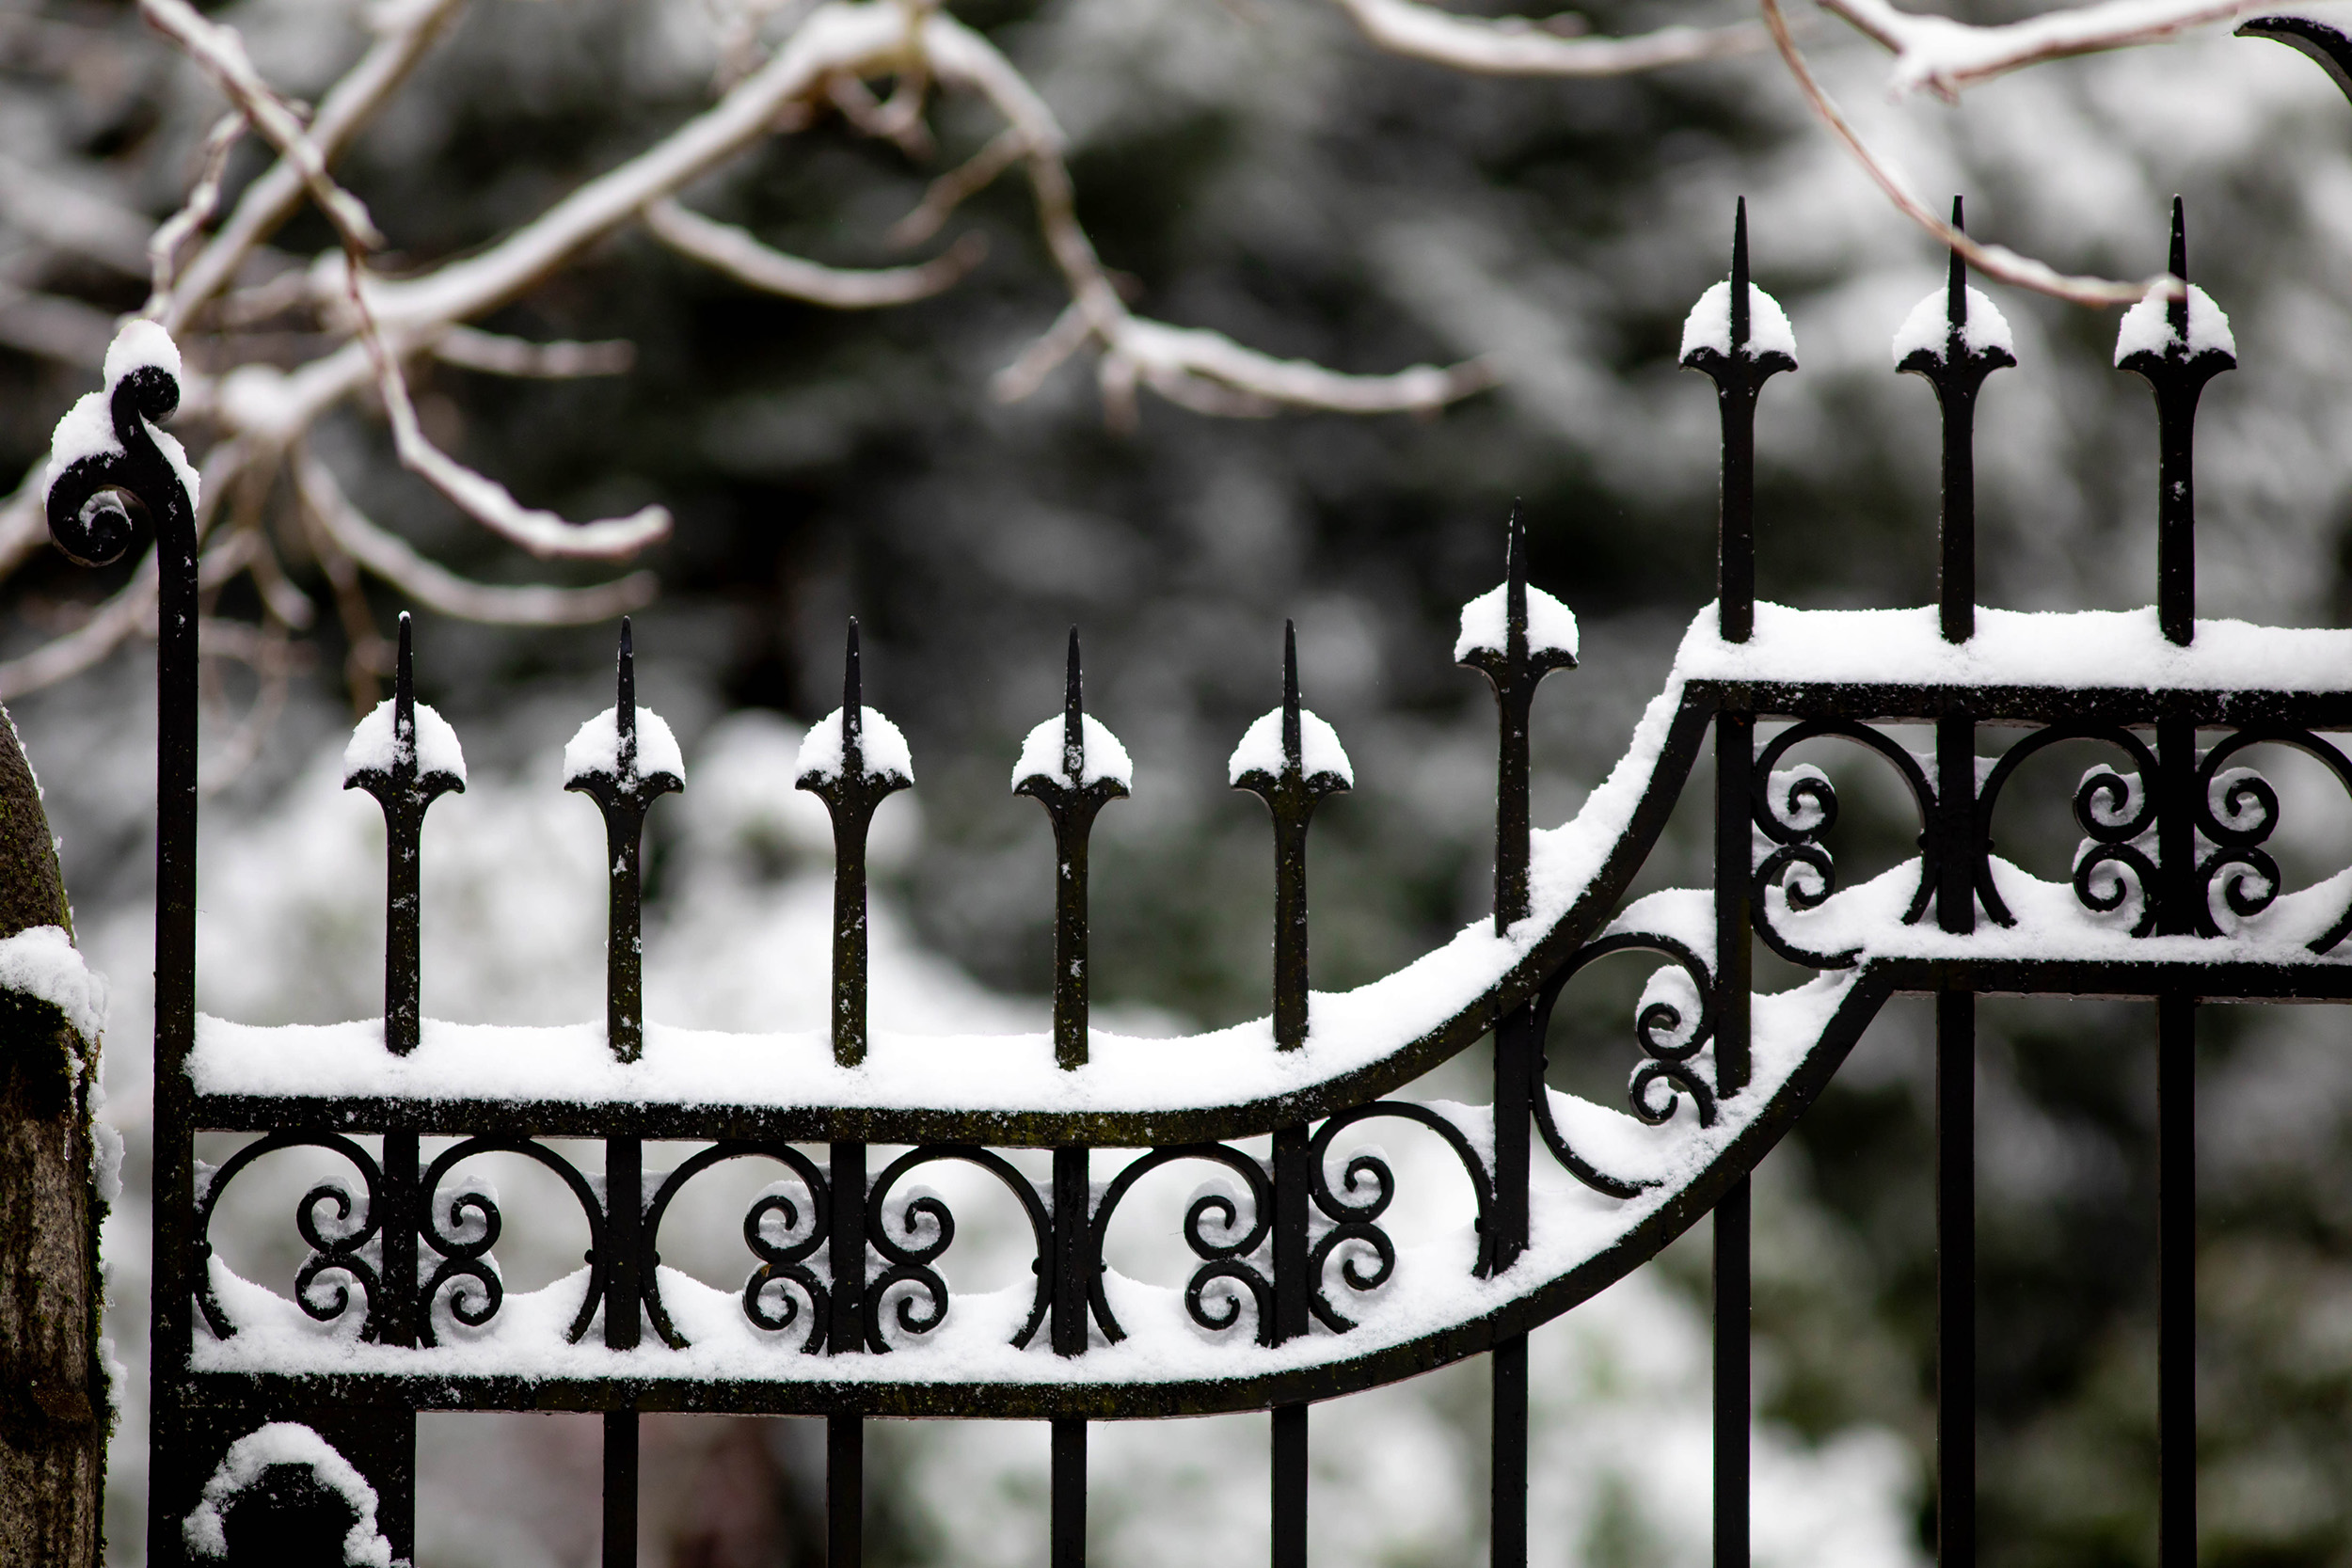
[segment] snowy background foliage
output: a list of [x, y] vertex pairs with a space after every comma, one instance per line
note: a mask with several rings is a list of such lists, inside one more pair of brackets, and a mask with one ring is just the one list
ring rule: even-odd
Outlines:
[[[1733, 194], [1749, 198], [1758, 280], [1789, 309], [1805, 369], [1767, 392], [1758, 434], [1762, 594], [1808, 606], [1918, 603], [1933, 589], [1933, 400], [1887, 372], [1887, 339], [1942, 263], [1812, 128], [1787, 80], [1750, 58], [1595, 83], [1483, 81], [1372, 54], [1335, 11], [1248, 0], [976, 0], [954, 9], [1020, 64], [1070, 130], [1080, 215], [1159, 317], [1355, 371], [1490, 355], [1502, 386], [1437, 418], [1210, 420], [1148, 402], [1136, 434], [1109, 434], [1090, 378], [1068, 368], [1025, 404], [992, 403], [986, 382], [1061, 308], [1019, 188], [1001, 184], [964, 209], [991, 259], [954, 292], [895, 312], [843, 316], [753, 295], [635, 237], [619, 239], [487, 325], [523, 336], [633, 340], [628, 376], [533, 386], [442, 367], [418, 382], [425, 425], [523, 496], [584, 514], [665, 501], [679, 526], [651, 558], [665, 593], [638, 621], [642, 692], [686, 743], [690, 791], [655, 813], [648, 1008], [681, 1024], [805, 1028], [821, 1015], [826, 849], [787, 774], [797, 727], [834, 705], [843, 616], [865, 621], [867, 699], [906, 729], [923, 785], [882, 816], [874, 988], [878, 1023], [1035, 1026], [1051, 932], [1045, 825], [1003, 785], [1023, 733], [1056, 706], [1065, 626], [1087, 635], [1089, 704], [1136, 756], [1136, 797], [1104, 815], [1093, 868], [1097, 1006], [1136, 1031], [1224, 1023], [1263, 1009], [1270, 881], [1262, 810], [1224, 788], [1223, 756], [1277, 689], [1281, 621], [1296, 617], [1307, 697], [1342, 735], [1359, 781], [1315, 830], [1317, 984], [1379, 975], [1486, 909], [1492, 728], [1480, 683], [1446, 660], [1456, 607], [1497, 578], [1504, 508], [1526, 497], [1536, 578], [1582, 619], [1585, 662], [1537, 704], [1537, 819], [1560, 821], [1613, 758], [1710, 581], [1716, 452], [1709, 389], [1672, 368], [1682, 312], [1723, 270]], [[2186, 195], [2194, 276], [2232, 315], [2243, 366], [2206, 395], [2200, 480], [2205, 613], [2340, 625], [2349, 603], [2352, 113], [2316, 70], [2272, 45], [2219, 39], [2046, 68], [1979, 88], [1962, 108], [1882, 103], [1876, 55], [1816, 31], [1830, 85], [1928, 191], [1964, 190], [1974, 229], [2070, 267], [2140, 277], [2161, 262], [2167, 198]], [[1988, 1003], [1980, 1093], [1984, 1560], [2006, 1565], [2153, 1562], [2153, 1066], [2147, 1008]], [[1894, 1567], [1926, 1556], [1933, 1291], [1925, 1019], [1894, 1007], [1758, 1181], [1759, 1559]], [[2206, 1560], [2329, 1563], [2351, 1555], [2352, 1079], [2331, 1009], [2209, 1011], [2200, 1127]], [[475, 782], [427, 830], [425, 1005], [437, 1017], [548, 1023], [597, 1013], [602, 909], [594, 813], [557, 790], [561, 740], [609, 698], [610, 631], [507, 632], [423, 618], [421, 689], [463, 732]], [[501, 233], [702, 102], [716, 45], [698, 0], [480, 0], [342, 167], [400, 252], [437, 257]], [[254, 763], [206, 802], [201, 1006], [249, 1022], [327, 1021], [376, 1011], [381, 828], [334, 768], [349, 717], [331, 628]], [[1706, 1561], [1704, 1233], [1535, 1338], [1534, 1542], [1548, 1562], [1639, 1565]], [[1981, 597], [2011, 608], [2122, 607], [2151, 596], [2153, 431], [2142, 388], [2109, 367], [2114, 317], [1996, 290], [2023, 361], [1986, 392], [1979, 430]], [[176, 206], [217, 101], [118, 8], [29, 6], [0, 21], [0, 283], [135, 310], [145, 287], [45, 245], [36, 175], [82, 182], [152, 215]], [[134, 1156], [108, 1241], [123, 1359], [142, 1348], [151, 704], [144, 647], [13, 706], [60, 832], [86, 948], [117, 983], [106, 1084]], [[1455, 1564], [1482, 1551], [1484, 1379], [1471, 1368], [1319, 1410], [1312, 1521], [1319, 1561]], [[585, 1418], [430, 1418], [423, 1425], [425, 1564], [569, 1564], [593, 1553], [596, 1429]], [[649, 1420], [644, 1560], [667, 1564], [815, 1561], [820, 1447], [798, 1422]], [[1263, 1421], [1239, 1418], [1100, 1430], [1092, 1528], [1105, 1564], [1253, 1560], [1264, 1550]], [[1042, 1431], [929, 1425], [877, 1435], [877, 1549], [904, 1563], [1037, 1561], [1044, 1551]], [[867, 264], [931, 172], [827, 120], [732, 165], [693, 200], [797, 253]], [[396, 464], [374, 423], [338, 414], [315, 445], [376, 519], [484, 578], [520, 569]], [[226, 8], [275, 81], [314, 93], [361, 45], [350, 7], [246, 0]], [[14, 349], [0, 356], [0, 460], [22, 471], [91, 374]], [[1554, 1025], [1562, 1085], [1609, 1093], [1629, 1060], [1630, 973]], [[9, 583], [4, 652], [33, 646], [114, 585], [45, 556]], [[582, 1239], [523, 1221], [555, 1201], [503, 1166], [514, 1284], [565, 1273]], [[144, 1434], [136, 1373], [125, 1390], [109, 1520], [118, 1561], [138, 1556]], [[296, 1261], [284, 1194], [236, 1213], [232, 1262], [280, 1284]], [[958, 1194], [971, 1279], [1001, 1284], [1013, 1220]], [[2296, 853], [2339, 865], [2352, 835], [2287, 782]], [[693, 1270], [727, 1283], [741, 1197], [713, 1188]], [[1662, 845], [1648, 883], [1705, 879], [1704, 819], [1693, 814]], [[1857, 780], [1848, 800], [1867, 857], [1905, 852], [1904, 828]], [[1611, 0], [1591, 13], [1610, 32], [1677, 19], [1674, 6]], [[986, 135], [950, 104], [936, 127], [952, 158]], [[2014, 837], [2065, 853], [2058, 800]], [[6, 294], [0, 339], [39, 338]], [[1472, 1061], [1434, 1086], [1479, 1099]], [[245, 695], [230, 677], [215, 755]]]

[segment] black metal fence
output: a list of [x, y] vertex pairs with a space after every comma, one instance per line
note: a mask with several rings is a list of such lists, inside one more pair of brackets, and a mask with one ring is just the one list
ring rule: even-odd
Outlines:
[[[1755, 604], [1754, 417], [1761, 388], [1796, 360], [1758, 322], [1741, 210], [1720, 333], [1696, 321], [1685, 361], [1716, 385], [1724, 427], [1720, 588], [1622, 765], [1568, 826], [1539, 840], [1529, 821], [1529, 710], [1545, 674], [1575, 664], [1573, 622], [1530, 584], [1516, 515], [1498, 595], [1470, 606], [1457, 657], [1491, 681], [1499, 716], [1493, 919], [1387, 982], [1341, 997], [1310, 990], [1307, 847], [1315, 804], [1351, 781], [1286, 652], [1279, 705], [1235, 757], [1232, 783], [1263, 798], [1274, 822], [1276, 911], [1271, 1016], [1210, 1041], [1098, 1051], [1088, 1022], [1087, 842], [1096, 815], [1127, 790], [1123, 752], [1084, 716], [1078, 639], [1071, 639], [1065, 712], [1017, 784], [1049, 814], [1057, 860], [1052, 1037], [999, 1042], [985, 1080], [926, 1088], [917, 1047], [867, 1037], [866, 837], [877, 803], [913, 781], [895, 731], [863, 704], [852, 623], [839, 713], [818, 727], [798, 779], [832, 814], [836, 863], [829, 1040], [742, 1039], [729, 1093], [642, 1017], [640, 839], [649, 810], [683, 780], [637, 704], [625, 625], [608, 753], [590, 746], [569, 779], [604, 815], [611, 889], [606, 1027], [589, 1057], [516, 1036], [514, 1070], [490, 1079], [441, 1065], [420, 1008], [419, 869], [427, 808], [461, 782], [414, 703], [407, 623], [386, 730], [349, 777], [383, 805], [388, 841], [384, 1020], [290, 1055], [196, 1015], [197, 518], [150, 425], [174, 412], [177, 383], [151, 365], [109, 386], [115, 450], [72, 462], [48, 495], [52, 531], [77, 560], [119, 558], [142, 511], [162, 546], [151, 1561], [297, 1560], [310, 1539], [357, 1561], [412, 1554], [417, 1411], [552, 1408], [603, 1413], [605, 1562], [633, 1561], [641, 1411], [803, 1414], [827, 1418], [830, 1560], [859, 1560], [866, 1420], [1011, 1416], [1051, 1422], [1053, 1563], [1084, 1560], [1089, 1422], [1241, 1410], [1270, 1412], [1273, 1560], [1305, 1561], [1311, 1404], [1479, 1354], [1492, 1364], [1492, 1561], [1527, 1562], [1528, 1334], [1714, 1216], [1716, 1561], [1748, 1559], [1750, 1169], [1802, 1113], [1888, 996], [1936, 998], [1940, 1557], [1973, 1557], [1973, 1058], [1975, 997], [1992, 991], [2155, 998], [2161, 1092], [2162, 1560], [2194, 1560], [2192, 1041], [2200, 1001], [2352, 998], [2352, 910], [2329, 885], [2292, 891], [2269, 850], [2280, 797], [2245, 761], [2251, 747], [2297, 748], [2352, 790], [2352, 764], [2328, 735], [2352, 726], [2352, 634], [2200, 629], [2194, 617], [2192, 431], [2199, 388], [2234, 361], [2183, 298], [2145, 305], [2122, 364], [2153, 388], [2160, 429], [2158, 594], [2154, 613], [2019, 617], [1975, 607], [1970, 428], [1976, 391], [2011, 356], [1978, 330], [1955, 258], [1943, 326], [1902, 363], [1932, 383], [1943, 408], [1942, 594], [1933, 610], [1825, 614]], [[574, 1195], [592, 1238], [582, 1287], [560, 1328], [514, 1324], [494, 1259], [501, 1210], [457, 1169], [486, 1151], [536, 1160]], [[1567, 982], [1598, 958], [1651, 952], [1665, 967], [1638, 1009], [1628, 1110], [1645, 1144], [1584, 1136], [1603, 1113], [1548, 1087], [1543, 1040]], [[909, 1178], [942, 1160], [979, 1166], [1009, 1191], [1031, 1229], [1036, 1281], [1009, 1335], [963, 1327], [939, 1262], [957, 1234], [950, 1208]], [[782, 1170], [742, 1222], [753, 1261], [731, 1328], [690, 1330], [658, 1267], [664, 1216], [698, 1175], [741, 1158]], [[215, 1257], [208, 1231], [224, 1191], [262, 1155], [297, 1145], [331, 1150], [354, 1174], [310, 1189], [294, 1217], [310, 1256], [274, 1307]], [[1478, 1211], [1460, 1271], [1404, 1259], [1384, 1224], [1397, 1178], [1358, 1130], [1384, 1118], [1426, 1128], [1459, 1158]], [[1858, 746], [1894, 769], [1918, 812], [1918, 859], [1887, 877], [1842, 889], [1829, 845], [1838, 797], [1797, 749], [1829, 739]], [[2074, 794], [2084, 843], [2064, 880], [2040, 880], [1994, 853], [1994, 810], [2024, 763], [2068, 739], [2109, 749]], [[1197, 1262], [1181, 1300], [1120, 1296], [1104, 1262], [1107, 1227], [1144, 1175], [1182, 1161], [1227, 1180], [1158, 1223], [1180, 1231]], [[1624, 899], [1710, 738], [1716, 875], [1712, 888]], [[1492, 1111], [1466, 1115], [1389, 1096], [1492, 1037]], [[1754, 994], [1756, 941], [1822, 979], [1791, 991]], [[199, 1132], [249, 1135], [218, 1169], [199, 1167]], [[580, 1170], [550, 1140], [603, 1139], [602, 1173]], [[1052, 1150], [1041, 1185], [1004, 1151]], [[657, 1179], [645, 1144], [691, 1146]], [[2026, 732], [1995, 759], [1977, 750], [1993, 729]], [[2170, 270], [2187, 276], [2177, 205]]]

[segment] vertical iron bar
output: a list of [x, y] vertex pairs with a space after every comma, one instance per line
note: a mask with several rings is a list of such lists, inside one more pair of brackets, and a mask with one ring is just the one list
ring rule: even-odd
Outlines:
[[827, 1418], [827, 1568], [856, 1568], [863, 1560], [864, 1459], [864, 1418], [857, 1415], [837, 1415]]
[[610, 1410], [604, 1414], [601, 1568], [638, 1568], [639, 1414], [634, 1408]]
[[830, 1148], [830, 1228], [828, 1243], [830, 1323], [824, 1346], [830, 1354], [860, 1351], [866, 1343], [867, 1328], [865, 1309], [867, 1212], [866, 1147], [863, 1142], [834, 1142]]
[[[1725, 1099], [1743, 1090], [1750, 1081], [1750, 999], [1752, 980], [1752, 827], [1755, 719], [1752, 714], [1725, 709], [1716, 719], [1715, 903], [1718, 1028], [1716, 1046], [1718, 1093]], [[1714, 1224], [1714, 1559], [1715, 1568], [1746, 1568], [1749, 1552], [1749, 1430], [1751, 1401], [1750, 1183], [1743, 1178], [1717, 1206]]]
[[[834, 1042], [836, 1064], [847, 1068], [863, 1064], [866, 1049], [867, 904], [865, 820], [857, 820], [853, 832], [844, 832], [840, 816], [835, 816], [834, 944], [833, 950]], [[862, 685], [857, 622], [852, 618], [847, 634], [842, 713], [843, 757], [840, 776], [846, 799], [852, 799], [865, 775], [862, 741]]]
[[[1307, 1277], [1311, 1149], [1308, 1127], [1300, 1125], [1276, 1132], [1273, 1146], [1276, 1214], [1274, 1227], [1276, 1342], [1283, 1342], [1310, 1332], [1310, 1282]], [[1271, 1419], [1272, 1568], [1303, 1568], [1307, 1560], [1308, 1457], [1309, 1406], [1303, 1402], [1274, 1407]]]
[[2159, 1111], [2158, 1115], [2159, 1495], [2159, 1568], [2194, 1568], [2197, 1560], [2196, 1222], [2195, 1091], [2195, 999], [2176, 989], [2158, 998]]
[[[1935, 1133], [1937, 1266], [1936, 1487], [1937, 1560], [1941, 1568], [1970, 1568], [1975, 1559], [1976, 1471], [1974, 1101], [1975, 994], [1959, 981], [1948, 981], [1937, 991]], [[1945, 932], [1962, 934], [1974, 929], [1976, 870], [1979, 859], [1973, 722], [1965, 710], [1946, 713], [1937, 720], [1936, 823], [1929, 843], [1936, 863], [1938, 925]]]
[[1086, 1553], [1088, 1423], [1084, 1418], [1055, 1418], [1051, 1423], [1051, 1568], [1084, 1568]]
[[[1515, 500], [1507, 528], [1502, 646], [1470, 648], [1461, 662], [1486, 674], [1496, 699], [1499, 722], [1493, 925], [1503, 935], [1531, 913], [1531, 711], [1536, 688], [1548, 673], [1576, 664], [1567, 649], [1530, 645], [1527, 536], [1522, 510]], [[1493, 1205], [1482, 1242], [1481, 1268], [1491, 1275], [1510, 1267], [1529, 1245], [1529, 1173], [1531, 1097], [1545, 1092], [1534, 1001], [1498, 1017], [1494, 1033], [1494, 1090]], [[1522, 1335], [1499, 1342], [1491, 1354], [1493, 1430], [1490, 1545], [1495, 1568], [1518, 1568], [1526, 1559], [1526, 1339]]]
[[1528, 1560], [1527, 1497], [1528, 1484], [1528, 1338], [1521, 1334], [1499, 1342], [1490, 1354], [1492, 1394], [1491, 1446], [1490, 1560], [1495, 1568], [1523, 1568]]
[[1304, 1568], [1308, 1560], [1307, 1519], [1309, 1488], [1309, 1405], [1300, 1403], [1276, 1406], [1271, 1414], [1272, 1568]]
[[1713, 1273], [1715, 1349], [1713, 1373], [1713, 1562], [1716, 1568], [1746, 1568], [1749, 1562], [1751, 1358], [1751, 1185], [1742, 1178], [1715, 1208]]
[[1937, 1179], [1937, 1333], [1936, 1497], [1937, 1561], [1941, 1568], [1970, 1568], [1975, 1560], [1976, 1483], [1974, 1113], [1974, 993], [1956, 986], [1937, 992], [1935, 1138]]
[[[2196, 601], [2193, 474], [2193, 411], [2202, 383], [2159, 388], [2160, 420], [2158, 543], [2159, 620], [2168, 640], [2185, 646], [2192, 641]], [[2187, 271], [2183, 202], [2175, 196], [2168, 270], [2185, 284]], [[2185, 345], [2190, 336], [2189, 304], [2185, 295], [2167, 302], [2168, 320], [2174, 337]]]
[[[151, 1350], [157, 1431], [192, 1434], [185, 1383], [192, 1348], [192, 1268], [210, 1266], [198, 1257], [194, 1224], [194, 1089], [188, 1071], [195, 1021], [199, 684], [199, 590], [194, 523], [189, 499], [174, 477], [163, 471], [139, 492], [155, 522], [159, 578], [155, 974], [155, 1122], [152, 1185]], [[150, 1561], [162, 1565], [182, 1560], [181, 1518], [195, 1500], [193, 1485], [174, 1486], [171, 1458], [155, 1465], [148, 1526]], [[112, 410], [118, 436], [134, 454], [139, 450], [127, 432], [144, 433], [143, 419], [125, 396], [132, 377], [117, 387]], [[170, 1490], [188, 1494], [174, 1511], [152, 1506]]]

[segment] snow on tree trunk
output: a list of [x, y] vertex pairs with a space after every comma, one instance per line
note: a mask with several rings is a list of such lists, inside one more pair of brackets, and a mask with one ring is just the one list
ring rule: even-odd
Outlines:
[[[101, 1290], [97, 1234], [103, 1209], [91, 1120], [97, 1079], [97, 1050], [57, 1004], [17, 989], [0, 990], [0, 1562], [90, 1568], [103, 1557], [101, 1509], [106, 1440], [111, 1421], [98, 1335]], [[0, 943], [43, 927], [71, 932], [71, 915], [40, 790], [4, 710], [0, 710]]]

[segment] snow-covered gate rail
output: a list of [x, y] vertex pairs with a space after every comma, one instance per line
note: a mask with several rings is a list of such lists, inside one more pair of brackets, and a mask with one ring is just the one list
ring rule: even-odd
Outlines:
[[[875, 804], [912, 780], [905, 742], [861, 697], [852, 626], [841, 708], [810, 732], [796, 781], [831, 809], [837, 862], [830, 1036], [699, 1036], [642, 1019], [639, 837], [648, 810], [684, 773], [666, 725], [636, 705], [625, 626], [616, 703], [574, 739], [565, 771], [602, 811], [612, 853], [605, 1028], [467, 1030], [420, 1017], [418, 864], [426, 808], [464, 780], [455, 735], [413, 696], [405, 621], [396, 695], [354, 733], [346, 780], [382, 802], [389, 839], [384, 1018], [333, 1028], [250, 1028], [195, 1012], [197, 568], [193, 480], [159, 423], [178, 404], [178, 353], [151, 325], [125, 330], [100, 393], [61, 424], [47, 509], [55, 537], [77, 560], [119, 558], [141, 510], [163, 540], [151, 1562], [265, 1554], [323, 1517], [352, 1562], [410, 1555], [417, 1411], [521, 1408], [602, 1412], [606, 1563], [632, 1562], [641, 1411], [819, 1414], [828, 1419], [831, 1561], [859, 1559], [864, 1423], [874, 1418], [1019, 1417], [1051, 1421], [1053, 1562], [1082, 1560], [1089, 1420], [1271, 1411], [1273, 1560], [1305, 1561], [1310, 1404], [1480, 1354], [1493, 1364], [1492, 1560], [1526, 1561], [1527, 1332], [1619, 1278], [1711, 1210], [1716, 1231], [1716, 1560], [1747, 1557], [1749, 1170], [1811, 1101], [1887, 996], [1936, 998], [1941, 1386], [1973, 1386], [1973, 999], [1985, 991], [2155, 998], [2161, 1091], [2160, 1414], [2164, 1560], [2193, 1561], [2192, 1045], [2201, 999], [2352, 999], [2352, 870], [2290, 893], [2269, 849], [2280, 795], [2244, 762], [2258, 745], [2299, 749], [2352, 791], [2352, 763], [2327, 734], [2352, 729], [2352, 635], [2194, 620], [2191, 428], [2200, 387], [2234, 362], [2226, 320], [2200, 291], [2127, 315], [2117, 361], [2153, 387], [2160, 423], [2159, 589], [2153, 611], [2026, 615], [1975, 608], [1969, 441], [1976, 391], [2011, 356], [1998, 311], [1954, 273], [1897, 333], [1897, 363], [1931, 382], [1945, 410], [1942, 602], [1917, 610], [1806, 612], [1754, 602], [1753, 416], [1763, 383], [1796, 363], [1787, 317], [1747, 280], [1743, 213], [1731, 272], [1692, 312], [1682, 359], [1716, 382], [1724, 440], [1719, 600], [1696, 620], [1620, 764], [1564, 828], [1530, 830], [1528, 711], [1543, 675], [1575, 663], [1574, 618], [1528, 580], [1516, 516], [1503, 584], [1466, 608], [1456, 658], [1490, 678], [1500, 711], [1494, 915], [1391, 977], [1345, 994], [1309, 989], [1306, 841], [1317, 800], [1352, 781], [1338, 737], [1301, 704], [1295, 673], [1232, 757], [1232, 783], [1263, 797], [1275, 823], [1277, 912], [1271, 1017], [1178, 1043], [1102, 1037], [1087, 1022], [1087, 839], [1096, 812], [1128, 787], [1126, 753], [1083, 708], [1073, 633], [1065, 712], [1032, 734], [1014, 778], [1050, 815], [1060, 865], [1051, 1037], [868, 1038], [864, 843]], [[1664, 959], [1639, 1004], [1629, 1116], [1549, 1088], [1542, 1042], [1565, 986], [1595, 958], [1629, 949]], [[312, 1187], [294, 1216], [310, 1251], [291, 1300], [234, 1275], [207, 1237], [222, 1192], [267, 1151], [324, 1147], [354, 1173]], [[488, 1150], [535, 1159], [569, 1188], [592, 1236], [582, 1272], [509, 1298], [492, 1257], [501, 1212], [458, 1166]], [[1920, 854], [1843, 890], [1826, 844], [1838, 799], [1796, 748], [1835, 738], [1883, 759], [1916, 803]], [[1035, 1242], [1034, 1285], [954, 1299], [938, 1265], [956, 1234], [948, 1206], [907, 1179], [940, 1160], [977, 1164], [1012, 1193]], [[2042, 880], [1992, 852], [1993, 812], [2023, 763], [2070, 739], [2108, 749], [2073, 797], [2084, 839], [2066, 879]], [[737, 1293], [660, 1266], [663, 1218], [697, 1175], [738, 1159], [779, 1167], [742, 1224], [756, 1266]], [[1402, 1252], [1383, 1225], [1397, 1180], [1359, 1130], [1392, 1117], [1430, 1130], [1459, 1158], [1479, 1220], [1446, 1245]], [[1198, 1263], [1185, 1290], [1159, 1290], [1105, 1268], [1105, 1229], [1146, 1172], [1183, 1161], [1225, 1180], [1171, 1216]], [[1623, 897], [1710, 738], [1718, 875], [1712, 888]], [[1973, 1404], [1958, 1396], [1939, 1412], [1939, 1521], [1947, 1561], [1971, 1557]], [[1383, 1098], [1492, 1036], [1490, 1110]], [[1816, 976], [1774, 994], [1751, 994], [1756, 939]], [[199, 1131], [252, 1135], [217, 1169], [195, 1159]], [[582, 1171], [548, 1140], [603, 1139], [602, 1173]], [[646, 1143], [693, 1145], [666, 1174], [645, 1172]], [[1042, 1184], [1000, 1151], [1052, 1150]], [[2024, 730], [1996, 759], [1979, 743]], [[2186, 276], [2176, 207], [2172, 272]]]

